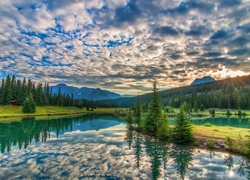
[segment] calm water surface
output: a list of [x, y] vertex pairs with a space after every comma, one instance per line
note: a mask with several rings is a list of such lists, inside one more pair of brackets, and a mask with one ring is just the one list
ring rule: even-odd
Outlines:
[[111, 115], [86, 115], [75, 118], [69, 118], [40, 121], [36, 121], [33, 119], [23, 119], [21, 123], [5, 124], [0, 124], [0, 143], [1, 147], [0, 160], [0, 179], [105, 179], [109, 180], [122, 179], [221, 179], [250, 179], [250, 165], [248, 160], [242, 157], [223, 152], [212, 152], [201, 149], [159, 142], [152, 138], [145, 137], [138, 133], [127, 129], [127, 125], [123, 120]]
[[[216, 126], [227, 126], [239, 128], [250, 128], [249, 118], [245, 117], [241, 117], [241, 118], [233, 116], [228, 117], [224, 116], [225, 117], [216, 117], [198, 118], [191, 118], [189, 122], [195, 125], [199, 125], [210, 124]], [[173, 125], [177, 122], [176, 121], [175, 119], [170, 119], [170, 124]]]

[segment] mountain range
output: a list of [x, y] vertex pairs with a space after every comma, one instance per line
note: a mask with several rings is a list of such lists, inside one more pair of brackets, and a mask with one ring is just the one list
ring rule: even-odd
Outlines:
[[98, 88], [92, 88], [84, 87], [80, 88], [72, 86], [69, 86], [65, 84], [59, 84], [55, 86], [49, 86], [52, 88], [52, 92], [53, 94], [58, 93], [60, 87], [61, 94], [69, 94], [69, 95], [73, 94], [74, 99], [78, 99], [95, 100], [93, 101], [101, 100], [112, 99], [116, 99], [122, 97], [119, 94]]

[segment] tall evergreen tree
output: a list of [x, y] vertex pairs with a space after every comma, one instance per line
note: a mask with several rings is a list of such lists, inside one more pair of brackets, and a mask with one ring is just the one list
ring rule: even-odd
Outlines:
[[132, 111], [131, 108], [130, 108], [127, 115], [126, 119], [128, 123], [128, 124], [132, 125], [133, 121]]
[[198, 113], [198, 105], [196, 99], [194, 102], [194, 112], [197, 113]]
[[193, 136], [192, 132], [191, 125], [188, 121], [187, 117], [184, 111], [183, 106], [181, 106], [180, 111], [177, 115], [176, 125], [174, 129], [173, 130], [172, 139], [173, 137], [174, 142], [178, 143], [183, 144], [187, 143], [193, 140]]
[[137, 126], [138, 130], [141, 130], [141, 126], [142, 116], [142, 109], [139, 97], [137, 97], [137, 99], [135, 109], [135, 119]]
[[162, 119], [158, 122], [157, 127], [158, 125], [157, 130], [157, 137], [162, 140], [167, 140], [170, 136], [170, 127], [168, 121], [167, 115], [164, 111]]
[[157, 125], [160, 120], [161, 120], [162, 116], [161, 110], [160, 99], [158, 92], [157, 83], [155, 80], [153, 83], [153, 90], [152, 99], [151, 99], [149, 112], [145, 120], [145, 129], [146, 133], [150, 135], [154, 135], [155, 137], [157, 130]]
[[22, 104], [23, 100], [23, 96], [22, 89], [21, 80], [19, 79], [17, 80], [16, 89], [16, 96], [17, 104], [20, 105]]
[[12, 97], [11, 81], [11, 77], [8, 75], [6, 79], [4, 90], [3, 97], [3, 104], [4, 104], [6, 105], [11, 103]]
[[4, 104], [4, 92], [5, 88], [4, 90], [5, 86], [5, 80], [3, 77], [2, 81], [0, 95], [0, 104]]
[[43, 87], [42, 83], [38, 83], [36, 89], [36, 96], [35, 100], [36, 98], [36, 103], [38, 106], [42, 106], [43, 104], [43, 92], [42, 85]]
[[28, 95], [28, 92], [26, 86], [26, 80], [27, 79], [23, 78], [22, 85], [22, 93], [21, 97], [22, 97], [21, 103], [22, 105], [24, 101]]
[[16, 87], [17, 83], [15, 75], [13, 75], [11, 80], [11, 84], [12, 96], [12, 100], [15, 100], [16, 102], [17, 98], [17, 85]]
[[62, 106], [62, 100], [63, 96], [62, 96], [60, 87], [59, 86], [57, 97], [57, 106]]

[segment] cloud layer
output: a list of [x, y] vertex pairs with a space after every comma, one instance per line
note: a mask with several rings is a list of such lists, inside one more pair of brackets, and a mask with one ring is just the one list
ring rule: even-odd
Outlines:
[[100, 87], [120, 93], [140, 93], [149, 91], [153, 80], [157, 79], [161, 85], [162, 89], [190, 84], [196, 77], [211, 75], [216, 78], [223, 78], [221, 71], [226, 76], [236, 71], [240, 74], [250, 73], [250, 15], [249, 10], [250, 2], [246, 0], [213, 0], [209, 1], [201, 0], [174, 1], [154, 0], [94, 0], [90, 1], [84, 0], [75, 0], [71, 1], [63, 0], [41, 0], [20, 1], [14, 0], [2, 0], [0, 4], [0, 14], [1, 18], [0, 29], [0, 76], [4, 76], [9, 73], [43, 82], [48, 82], [52, 84], [63, 83], [78, 86]]

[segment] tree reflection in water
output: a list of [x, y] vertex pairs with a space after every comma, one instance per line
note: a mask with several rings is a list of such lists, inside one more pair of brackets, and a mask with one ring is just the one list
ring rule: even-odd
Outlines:
[[[173, 144], [168, 144], [164, 142], [158, 141], [155, 137], [151, 137], [144, 135], [137, 131], [133, 128], [132, 124], [128, 124], [127, 127], [126, 141], [127, 141], [130, 148], [134, 149], [135, 160], [137, 168], [140, 169], [140, 163], [141, 157], [146, 155], [150, 158], [151, 174], [151, 179], [155, 180], [161, 178], [171, 178], [173, 173], [173, 169], [175, 169], [179, 179], [188, 179], [189, 175], [189, 170], [191, 166], [193, 166], [194, 159], [193, 158], [194, 152], [195, 152], [193, 148], [186, 148], [181, 146], [177, 146]], [[246, 158], [241, 158], [238, 163], [239, 167], [237, 173], [241, 176], [245, 176], [250, 180], [250, 173], [249, 160]], [[230, 171], [234, 166], [235, 162], [233, 156], [230, 154], [224, 159], [224, 163]], [[211, 160], [215, 158], [216, 152], [212, 151], [208, 151], [208, 156]]]
[[89, 115], [85, 115], [81, 116], [73, 117], [57, 118], [49, 120], [35, 120], [35, 118], [22, 118], [20, 122], [16, 122], [9, 124], [0, 124], [0, 141], [1, 153], [4, 153], [5, 151], [10, 152], [12, 146], [18, 146], [20, 150], [22, 148], [26, 149], [32, 141], [35, 142], [40, 142], [45, 143], [50, 136], [50, 133], [53, 131], [58, 139], [60, 133], [67, 132], [71, 132], [73, 124], [80, 123], [88, 121], [91, 129], [97, 130], [108, 127], [110, 121], [105, 121], [106, 120], [112, 120], [119, 121], [119, 118], [109, 114], [105, 114], [101, 116], [102, 119], [106, 124], [98, 122], [97, 123], [93, 121], [97, 120], [100, 116], [93, 114]]
[[[138, 170], [140, 167], [140, 159], [143, 154], [144, 153], [149, 156], [150, 160], [151, 168], [151, 173], [152, 179], [157, 179], [162, 176], [167, 177], [168, 158], [172, 158], [176, 166], [176, 170], [181, 179], [185, 178], [187, 174], [189, 165], [191, 165], [192, 159], [193, 150], [191, 149], [184, 149], [178, 148], [176, 147], [172, 148], [173, 146], [169, 144], [166, 145], [165, 143], [158, 141], [155, 137], [143, 136], [140, 132], [134, 131], [133, 127], [129, 124], [127, 127], [126, 141], [127, 141], [130, 148], [131, 148], [131, 144], [134, 144], [133, 149], [134, 147], [135, 159]], [[142, 151], [142, 145], [145, 145], [145, 152], [143, 152]], [[163, 171], [160, 170], [162, 169]]]

